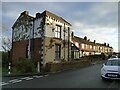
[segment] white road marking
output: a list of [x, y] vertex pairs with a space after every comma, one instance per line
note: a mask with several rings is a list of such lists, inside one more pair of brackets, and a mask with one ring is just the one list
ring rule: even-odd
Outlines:
[[32, 77], [39, 78], [44, 76], [34, 76]]
[[31, 77], [23, 77], [25, 78], [20, 78], [23, 79], [27, 79]]
[[25, 77], [20, 79], [29, 80], [34, 79], [30, 77]]
[[45, 75], [43, 76], [47, 76], [49, 75]]
[[9, 81], [11, 83], [15, 83], [23, 81], [18, 79], [14, 79]]
[[17, 79], [12, 79], [14, 80], [10, 80], [9, 82], [13, 82], [19, 80]]
[[23, 81], [21, 80], [18, 80], [13, 82], [11, 83], [17, 83]]
[[[10, 83], [17, 83], [23, 81], [19, 79], [28, 80], [32, 80], [34, 78], [30, 77], [22, 77], [24, 78], [17, 79], [9, 80], [9, 83], [1, 82], [0, 81], [0, 86], [6, 85]], [[32, 77], [38, 78], [45, 77], [43, 76], [47, 76], [49, 75], [40, 76], [36, 76], [38, 75]]]
[[6, 85], [10, 83], [0, 82], [0, 86]]
[[32, 80], [34, 78], [28, 78], [25, 80]]

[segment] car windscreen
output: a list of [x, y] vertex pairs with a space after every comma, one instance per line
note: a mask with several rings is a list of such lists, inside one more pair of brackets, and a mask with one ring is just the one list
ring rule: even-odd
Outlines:
[[106, 62], [105, 65], [108, 66], [120, 66], [120, 60], [110, 60]]
[[117, 56], [112, 56], [109, 58], [117, 58]]

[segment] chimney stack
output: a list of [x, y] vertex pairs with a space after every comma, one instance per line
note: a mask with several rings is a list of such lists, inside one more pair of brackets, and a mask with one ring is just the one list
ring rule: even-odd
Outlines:
[[106, 46], [106, 42], [105, 41], [104, 46]]
[[29, 15], [29, 12], [27, 11], [25, 11], [20, 14], [22, 15]]
[[74, 32], [72, 32], [71, 35], [72, 39], [74, 36]]
[[84, 40], [87, 40], [87, 37], [85, 35]]
[[94, 43], [96, 43], [96, 40], [94, 40]]
[[41, 14], [40, 13], [36, 13], [36, 18], [40, 18], [41, 16]]

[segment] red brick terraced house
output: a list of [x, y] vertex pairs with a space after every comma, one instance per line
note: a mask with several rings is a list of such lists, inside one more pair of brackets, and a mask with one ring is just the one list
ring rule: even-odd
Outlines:
[[94, 42], [90, 41], [90, 39], [87, 39], [86, 35], [84, 38], [81, 38], [73, 35], [75, 34], [72, 32], [71, 39], [72, 43], [71, 50], [71, 58], [74, 59], [80, 59], [80, 57], [85, 56], [91, 55], [104, 53], [105, 54], [112, 54], [113, 52], [113, 48], [108, 45], [110, 44], [103, 43], [105, 44], [96, 43], [96, 40], [92, 41]]

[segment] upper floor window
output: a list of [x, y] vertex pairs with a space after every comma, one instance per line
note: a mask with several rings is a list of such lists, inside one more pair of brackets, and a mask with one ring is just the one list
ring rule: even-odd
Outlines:
[[86, 43], [86, 49], [88, 49], [88, 45]]
[[92, 49], [92, 45], [90, 45], [90, 49]]
[[61, 26], [60, 25], [56, 25], [55, 32], [55, 37], [57, 38], [61, 38]]
[[79, 47], [79, 43], [77, 42], [75, 42], [75, 44], [78, 48]]
[[82, 42], [81, 46], [82, 44], [82, 48], [84, 48], [84, 44]]

